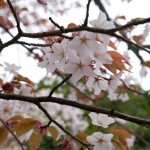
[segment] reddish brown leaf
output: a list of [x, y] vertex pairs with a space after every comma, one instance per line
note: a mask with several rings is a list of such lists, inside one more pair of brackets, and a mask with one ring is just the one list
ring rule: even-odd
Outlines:
[[59, 133], [57, 129], [55, 129], [57, 128], [53, 126], [49, 126], [48, 129], [48, 130], [53, 138], [53, 139], [55, 142], [57, 138]]
[[[79, 133], [75, 135], [77, 136], [76, 137], [82, 141], [87, 144], [89, 144], [91, 143], [88, 143], [88, 140], [87, 142], [86, 137], [89, 135], [85, 133]], [[82, 146], [79, 142], [75, 141], [78, 147], [78, 149], [79, 149], [83, 148], [81, 149], [86, 150], [85, 146], [84, 148], [83, 145]]]
[[18, 136], [26, 133], [30, 130], [34, 128], [36, 125], [36, 123], [37, 121], [31, 118], [26, 118], [22, 120], [14, 126], [14, 131], [15, 129], [16, 133]]
[[0, 129], [0, 146], [5, 140], [6, 142], [7, 136], [8, 138], [8, 133], [9, 133], [7, 129], [3, 126], [1, 126]]
[[126, 20], [126, 17], [124, 16], [118, 16], [117, 19], [121, 19]]
[[120, 137], [125, 139], [126, 138], [131, 138], [132, 135], [126, 130], [122, 128], [118, 128], [120, 129], [113, 129], [109, 132], [116, 135]]
[[2, 7], [6, 5], [7, 4], [3, 1], [5, 0], [0, 0], [0, 7]]
[[112, 64], [104, 64], [104, 65], [108, 70], [114, 74], [118, 73], [117, 72], [117, 67], [116, 66], [112, 61]]
[[25, 77], [21, 75], [17, 75], [19, 76], [15, 76], [14, 79], [15, 80], [20, 81], [24, 81], [22, 82], [28, 83], [28, 84], [33, 86], [34, 84], [31, 80], [26, 77]]
[[119, 143], [121, 142], [113, 138], [111, 141], [114, 143], [115, 143], [116, 147], [116, 149], [119, 148], [119, 150], [124, 150], [124, 149], [121, 143]]
[[114, 64], [115, 64], [117, 69], [121, 71], [124, 70], [125, 71], [129, 71], [125, 66], [123, 62], [121, 60], [117, 60], [117, 58], [114, 62]]
[[19, 115], [16, 115], [12, 117], [7, 120], [8, 124], [13, 128], [13, 126], [17, 124], [19, 122], [24, 119], [23, 117]]
[[39, 130], [35, 130], [31, 135], [29, 141], [29, 146], [30, 150], [37, 150], [39, 147], [41, 143], [43, 135]]
[[115, 50], [117, 50], [117, 49], [114, 43], [110, 40], [109, 45], [109, 46]]
[[8, 121], [19, 121], [24, 119], [25, 118], [19, 115], [16, 115], [8, 119]]
[[141, 45], [141, 36], [134, 36], [132, 37], [135, 42], [139, 45]]
[[142, 64], [148, 67], [150, 67], [150, 61], [146, 61]]
[[118, 136], [119, 142], [123, 148], [123, 150], [129, 150], [128, 144], [127, 143], [126, 138], [131, 138], [132, 136], [128, 131], [122, 128], [118, 128], [120, 129], [113, 129], [109, 132], [111, 133], [117, 136]]
[[116, 51], [109, 51], [107, 52], [113, 59], [114, 60], [118, 59], [123, 60], [127, 62], [129, 61], [126, 59], [126, 58]]
[[78, 26], [74, 23], [69, 23], [71, 24], [68, 24], [67, 28], [74, 28]]

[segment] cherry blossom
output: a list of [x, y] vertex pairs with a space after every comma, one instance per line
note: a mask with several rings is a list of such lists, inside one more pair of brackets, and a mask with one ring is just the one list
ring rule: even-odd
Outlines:
[[99, 49], [99, 45], [95, 39], [95, 35], [92, 33], [85, 31], [81, 31], [80, 33], [79, 31], [79, 36], [75, 36], [71, 42], [70, 42], [68, 46], [72, 49], [77, 51], [81, 57], [87, 57], [89, 55], [89, 51], [93, 51], [95, 49]]
[[47, 54], [43, 56], [43, 61], [38, 64], [38, 66], [42, 68], [46, 68], [47, 72], [53, 73], [54, 72], [56, 68], [56, 64], [50, 59], [50, 57], [52, 53], [47, 53]]
[[92, 120], [92, 124], [99, 126], [102, 126], [103, 128], [107, 128], [109, 125], [115, 122], [115, 119], [111, 117], [108, 117], [108, 115], [99, 113], [100, 114], [94, 113], [96, 112], [92, 112], [90, 113], [89, 114], [89, 115]]
[[120, 94], [119, 94], [118, 98], [121, 99], [122, 102], [128, 101], [129, 99], [129, 97], [127, 93], [122, 93]]
[[120, 83], [120, 79], [122, 75], [122, 72], [120, 72], [115, 75], [111, 76], [111, 78], [109, 82], [110, 89], [111, 88], [115, 90], [118, 86]]
[[32, 92], [32, 88], [23, 84], [21, 84], [21, 86], [19, 90], [19, 94], [28, 96], [32, 96], [34, 95], [30, 92]]
[[107, 52], [107, 46], [101, 43], [100, 45], [99, 43], [99, 49], [93, 49], [92, 53], [90, 53], [91, 58], [94, 60], [95, 60], [96, 64], [96, 67], [99, 68], [104, 64], [111, 64], [113, 59], [111, 57]]
[[66, 50], [67, 52], [67, 46], [66, 48], [67, 42], [69, 40], [64, 39], [61, 43], [54, 43], [52, 46], [53, 53], [50, 55], [49, 59], [56, 63], [56, 65], [57, 69], [62, 70], [64, 66], [66, 61], [67, 54]]
[[75, 83], [84, 76], [92, 76], [94, 74], [92, 68], [90, 67], [91, 61], [92, 61], [90, 57], [82, 58], [82, 59], [76, 55], [73, 56], [73, 55], [72, 54], [73, 58], [72, 56], [72, 59], [70, 59], [69, 63], [66, 64], [64, 68], [64, 71], [68, 73], [72, 74], [71, 80], [74, 84]]
[[131, 138], [126, 138], [127, 143], [130, 148], [133, 147], [135, 140], [136, 139], [134, 135], [132, 135]]
[[19, 73], [17, 71], [22, 67], [17, 66], [14, 64], [10, 64], [7, 62], [3, 63], [5, 64], [5, 71], [7, 71], [14, 74], [15, 75]]
[[112, 145], [111, 140], [113, 136], [113, 134], [104, 134], [101, 132], [96, 132], [94, 133], [90, 136], [89, 136], [86, 138], [88, 142], [90, 142], [93, 146], [94, 144], [94, 146], [93, 150], [112, 150]]
[[[105, 13], [101, 11], [99, 14], [98, 18], [90, 21], [90, 23], [92, 26], [93, 27], [101, 29], [108, 29], [115, 28], [115, 26], [113, 22], [111, 21], [107, 21], [106, 14]], [[106, 45], [108, 45], [110, 37], [109, 35], [103, 34], [97, 33], [99, 34], [96, 34], [98, 37], [100, 41], [101, 41]]]
[[147, 24], [145, 27], [145, 29], [141, 37], [142, 42], [145, 41], [149, 34], [150, 28], [150, 24]]
[[108, 88], [108, 81], [105, 80], [101, 78], [97, 77], [98, 78], [90, 77], [89, 78], [87, 82], [86, 81], [86, 86], [94, 89], [94, 94], [97, 95], [102, 91], [100, 90], [107, 90]]

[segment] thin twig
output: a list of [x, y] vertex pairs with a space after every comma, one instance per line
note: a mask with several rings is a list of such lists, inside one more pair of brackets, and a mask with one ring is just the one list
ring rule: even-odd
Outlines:
[[[69, 81], [66, 81], [68, 85], [69, 85], [74, 89], [80, 94], [84, 97], [91, 101], [92, 102], [96, 101], [95, 100], [88, 96], [77, 88], [76, 86]], [[57, 73], [62, 79], [65, 79], [61, 74]]]
[[147, 52], [150, 54], [150, 51], [143, 47], [138, 45], [138, 44], [135, 43], [126, 38], [114, 33], [111, 35], [117, 38], [117, 39], [121, 39], [123, 41], [134, 46]]
[[88, 1], [86, 9], [86, 15], [85, 20], [83, 26], [87, 26], [88, 23], [89, 11], [90, 4], [92, 0], [88, 0]]
[[21, 142], [19, 140], [13, 132], [5, 122], [0, 118], [0, 120], [2, 123], [12, 135], [17, 142], [21, 148], [23, 150], [24, 150], [24, 149]]
[[14, 9], [10, 1], [11, 0], [7, 0], [7, 2], [11, 10], [11, 12], [12, 12], [17, 24], [17, 28], [19, 33], [23, 32], [22, 31], [20, 26], [20, 22]]
[[126, 89], [137, 94], [144, 95], [142, 96], [147, 96], [150, 97], [146, 94], [149, 94], [147, 92], [143, 93], [145, 92], [141, 92], [133, 89], [127, 86], [123, 80], [121, 80], [121, 81]]
[[85, 143], [84, 143], [79, 139], [73, 135], [68, 131], [61, 125], [56, 121], [52, 119], [52, 118], [45, 108], [39, 103], [35, 103], [33, 104], [37, 105], [40, 110], [46, 115], [49, 120], [55, 124], [63, 131], [72, 138], [81, 144], [86, 147], [90, 150], [89, 146]]
[[49, 47], [53, 45], [51, 44], [47, 44], [33, 43], [29, 43], [22, 41], [18, 41], [15, 43], [23, 45], [33, 46], [44, 47]]
[[64, 28], [65, 27], [61, 26], [54, 21], [50, 16], [49, 19], [56, 27], [60, 29], [61, 32], [63, 32]]
[[69, 79], [72, 75], [71, 73], [69, 76], [62, 80], [62, 82], [61, 82], [54, 87], [49, 94], [49, 97], [51, 97], [56, 90], [61, 86], [68, 80], [69, 80]]

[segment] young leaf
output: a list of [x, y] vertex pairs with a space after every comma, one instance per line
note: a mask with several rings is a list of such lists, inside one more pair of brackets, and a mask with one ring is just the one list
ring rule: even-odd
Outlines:
[[25, 77], [21, 75], [17, 75], [19, 76], [15, 76], [14, 79], [15, 80], [20, 81], [24, 81], [22, 82], [28, 83], [28, 84], [33, 86], [34, 84], [31, 80], [26, 77]]
[[12, 128], [18, 123], [25, 118], [23, 118], [23, 117], [19, 115], [16, 115], [12, 117], [7, 120], [7, 122]]
[[118, 136], [119, 142], [123, 148], [123, 150], [129, 150], [128, 144], [127, 143], [126, 138], [131, 138], [132, 135], [127, 131], [125, 129], [121, 128], [119, 129], [113, 129], [109, 132], [111, 133], [117, 136]]
[[22, 120], [14, 126], [14, 130], [16, 131], [17, 136], [19, 136], [26, 133], [27, 132], [33, 128], [37, 125], [36, 123], [37, 121], [31, 118], [26, 118]]
[[123, 60], [127, 62], [129, 61], [126, 59], [126, 58], [116, 51], [107, 51], [107, 52], [113, 59], [114, 60], [118, 59]]
[[[86, 139], [86, 137], [89, 135], [85, 133], [79, 133], [75, 135], [77, 136], [76, 137], [82, 141], [87, 144], [89, 144], [89, 143]], [[86, 150], [85, 146], [84, 148], [83, 145], [82, 146], [79, 142], [75, 141], [76, 145], [77, 143], [78, 149], [81, 149]]]
[[118, 150], [124, 150], [124, 148], [123, 148], [121, 143], [119, 143], [121, 142], [113, 138], [111, 141], [117, 146], [115, 147], [120, 149]]
[[126, 130], [122, 128], [118, 128], [120, 129], [113, 129], [109, 132], [116, 135], [122, 138], [131, 138], [132, 135]]
[[77, 25], [73, 23], [69, 23], [67, 27], [68, 28], [72, 28], [77, 27]]
[[0, 0], [0, 7], [2, 7], [6, 5], [7, 4], [3, 1], [5, 0]]
[[48, 129], [48, 130], [53, 138], [53, 139], [55, 142], [57, 138], [59, 133], [57, 129], [53, 126], [49, 126]]
[[143, 64], [148, 67], [150, 68], [150, 61], [145, 61]]
[[109, 45], [109, 46], [115, 50], [117, 50], [117, 49], [114, 43], [110, 40]]
[[37, 150], [39, 147], [41, 143], [43, 135], [40, 131], [41, 130], [35, 130], [31, 135], [29, 141], [29, 146], [30, 150]]
[[9, 131], [8, 133], [8, 130], [3, 126], [1, 126], [0, 129], [0, 145], [7, 139]]
[[11, 121], [11, 122], [15, 121], [19, 121], [24, 119], [25, 118], [19, 115], [16, 115], [12, 117], [7, 120], [8, 122]]

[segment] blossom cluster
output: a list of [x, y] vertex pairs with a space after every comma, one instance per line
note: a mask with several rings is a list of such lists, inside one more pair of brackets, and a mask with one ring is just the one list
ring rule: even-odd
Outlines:
[[[93, 90], [95, 95], [96, 95], [100, 94], [101, 90], [108, 91], [110, 96], [113, 92], [114, 92], [119, 84], [119, 79], [121, 78], [122, 74], [122, 70], [117, 70], [117, 72], [113, 74], [107, 76], [107, 78], [103, 76], [102, 72], [100, 70], [101, 68], [105, 68], [105, 65], [109, 65], [113, 63], [113, 59], [109, 53], [108, 49], [110, 41], [110, 36], [105, 34], [88, 32], [89, 31], [81, 31], [73, 34], [72, 40], [64, 38], [61, 42], [54, 43], [51, 47], [44, 50], [44, 53], [43, 60], [37, 65], [43, 68], [46, 68], [47, 72], [52, 74], [56, 71], [58, 71], [64, 73], [68, 73], [72, 75], [70, 79], [72, 83], [77, 84], [80, 79], [84, 79], [85, 81], [85, 85], [88, 89], [92, 89]], [[94, 20], [89, 21], [92, 27], [100, 29], [110, 29], [115, 27], [112, 21], [107, 21], [107, 19], [105, 13], [101, 12], [100, 11], [98, 18]]]
[[[112, 145], [111, 140], [113, 138], [113, 134], [104, 134], [101, 132], [94, 132], [92, 135], [87, 137], [87, 141], [91, 143], [93, 146], [94, 144], [94, 146], [93, 150], [100, 150], [98, 149], [105, 150], [110, 150], [112, 149]], [[115, 119], [111, 117], [108, 117], [108, 115], [102, 114], [101, 113], [97, 114], [98, 113], [91, 112], [89, 115], [92, 120], [92, 124], [105, 128], [106, 128], [111, 124], [115, 122]]]

